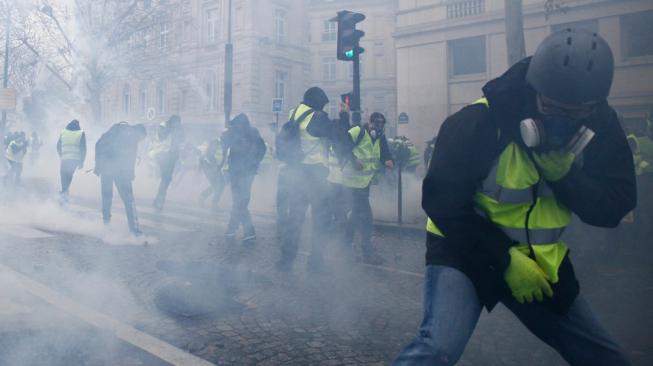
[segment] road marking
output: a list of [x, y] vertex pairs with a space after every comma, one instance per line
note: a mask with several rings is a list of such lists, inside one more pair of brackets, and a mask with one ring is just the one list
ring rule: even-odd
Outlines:
[[97, 328], [109, 331], [122, 340], [174, 365], [187, 366], [210, 366], [214, 364], [182, 350], [157, 338], [99, 312], [77, 303], [68, 297], [58, 293], [38, 282], [1, 264], [0, 271], [5, 272], [14, 277], [21, 284], [24, 289], [55, 307]]
[[25, 239], [37, 239], [50, 238], [55, 236], [53, 235], [30, 227], [15, 224], [13, 225], [0, 225], [0, 231], [9, 235]]

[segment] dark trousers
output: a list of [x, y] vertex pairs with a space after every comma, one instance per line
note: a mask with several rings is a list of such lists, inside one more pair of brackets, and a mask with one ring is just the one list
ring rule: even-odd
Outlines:
[[155, 199], [155, 204], [158, 208], [162, 208], [165, 201], [168, 189], [172, 181], [174, 171], [178, 158], [178, 154], [170, 154], [163, 157], [159, 160], [159, 163], [161, 179], [157, 195]]
[[285, 165], [280, 167], [278, 175], [276, 198], [277, 228], [277, 239], [281, 242], [286, 237], [290, 219], [290, 202], [289, 202], [292, 191], [293, 180], [296, 174], [293, 168]]
[[103, 221], [106, 223], [110, 222], [111, 218], [111, 210], [113, 194], [113, 185], [115, 185], [124, 204], [129, 228], [133, 232], [140, 232], [135, 205], [135, 203], [131, 179], [120, 174], [110, 174], [106, 173], [101, 175], [102, 209]]
[[5, 184], [12, 183], [16, 185], [20, 184], [21, 180], [21, 176], [23, 167], [23, 163], [16, 162], [8, 159], [9, 166], [9, 170], [4, 178]]
[[349, 195], [352, 206], [351, 213], [347, 222], [346, 239], [346, 243], [349, 245], [353, 244], [353, 240], [356, 233], [360, 233], [363, 255], [368, 255], [372, 253], [371, 237], [373, 222], [373, 215], [369, 200], [370, 190], [369, 186], [365, 188], [348, 188]]
[[348, 198], [348, 188], [341, 184], [329, 183], [329, 201], [332, 218], [330, 230], [332, 237], [340, 246], [351, 245], [351, 242], [347, 242], [347, 237], [346, 235], [348, 223], [348, 214], [351, 208], [350, 201]]
[[61, 187], [62, 187], [61, 192], [67, 194], [73, 178], [73, 176], [80, 163], [78, 160], [62, 160], [60, 165], [60, 169]]
[[302, 229], [307, 209], [310, 205], [312, 217], [311, 255], [308, 262], [317, 264], [322, 261], [322, 247], [326, 241], [331, 219], [327, 181], [328, 169], [320, 165], [302, 165], [292, 168], [291, 174], [287, 178], [289, 183], [287, 200], [288, 208], [287, 225], [281, 241], [281, 262], [290, 263], [295, 259], [297, 252]]
[[251, 190], [254, 177], [254, 174], [230, 174], [230, 183], [232, 195], [232, 208], [230, 220], [228, 225], [227, 232], [235, 232], [242, 225], [245, 235], [254, 235], [255, 231], [248, 208], [251, 196]]
[[204, 202], [208, 197], [212, 197], [212, 209], [217, 209], [222, 194], [224, 189], [225, 183], [225, 179], [219, 167], [203, 162], [199, 164], [205, 176], [209, 182], [210, 186], [201, 193], [200, 196], [201, 201]]

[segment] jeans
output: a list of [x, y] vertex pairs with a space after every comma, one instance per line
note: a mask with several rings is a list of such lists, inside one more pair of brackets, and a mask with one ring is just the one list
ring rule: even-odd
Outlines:
[[155, 207], [162, 208], [166, 198], [168, 188], [172, 181], [174, 171], [177, 160], [178, 160], [179, 154], [170, 153], [160, 158], [159, 163], [161, 179], [157, 194], [154, 203]]
[[290, 191], [287, 197], [288, 213], [286, 227], [283, 233], [281, 253], [281, 262], [290, 263], [295, 259], [298, 249], [302, 229], [307, 209], [311, 206], [312, 224], [311, 247], [311, 254], [309, 258], [309, 267], [313, 266], [318, 269], [322, 261], [322, 247], [326, 241], [331, 215], [330, 210], [327, 179], [328, 169], [321, 165], [315, 165], [303, 165], [296, 168], [296, 174], [291, 174], [288, 182]]
[[113, 188], [114, 182], [125, 207], [128, 224], [130, 231], [136, 233], [140, 232], [136, 211], [131, 179], [118, 174], [115, 175], [106, 173], [101, 175], [102, 209], [103, 221], [106, 223], [110, 222], [111, 218], [111, 210], [113, 194]]
[[348, 191], [352, 208], [351, 213], [347, 222], [346, 239], [346, 243], [351, 246], [356, 232], [360, 232], [362, 250], [364, 256], [368, 256], [372, 253], [371, 238], [373, 222], [373, 215], [369, 200], [370, 190], [370, 185], [365, 188], [348, 188]]
[[[469, 278], [461, 272], [449, 267], [428, 265], [426, 271], [424, 286], [424, 317], [417, 336], [399, 353], [392, 365], [454, 365], [459, 359], [477, 323], [482, 308], [473, 285]], [[566, 314], [562, 315], [550, 310], [540, 303], [520, 304], [511, 297], [501, 300], [534, 335], [556, 350], [570, 365], [616, 366], [631, 365], [626, 353], [609, 335], [596, 318], [586, 301], [579, 295]]]
[[66, 160], [62, 160], [60, 165], [61, 191], [62, 193], [67, 194], [73, 178], [74, 173], [80, 164], [80, 160], [72, 160], [68, 159]]
[[254, 174], [230, 174], [230, 180], [232, 196], [232, 208], [231, 215], [227, 230], [228, 233], [233, 233], [242, 225], [245, 236], [254, 235], [255, 231], [248, 208], [251, 196], [251, 190], [254, 177]]

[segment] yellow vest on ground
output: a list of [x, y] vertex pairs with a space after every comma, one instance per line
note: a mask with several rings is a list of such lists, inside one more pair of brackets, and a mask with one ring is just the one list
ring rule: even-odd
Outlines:
[[343, 185], [353, 188], [365, 188], [370, 185], [380, 167], [380, 158], [381, 154], [380, 139], [373, 140], [367, 131], [358, 126], [350, 128], [349, 133], [353, 141], [357, 141], [360, 133], [365, 134], [358, 145], [354, 148], [353, 153], [356, 158], [363, 163], [363, 169], [357, 171], [351, 162], [343, 170]]
[[16, 153], [13, 152], [13, 147], [18, 145], [15, 141], [11, 141], [11, 142], [8, 146], [5, 153], [5, 157], [9, 160], [13, 162], [20, 163], [22, 163], [25, 155], [25, 150], [23, 149], [20, 150]]
[[82, 130], [77, 130], [73, 131], [65, 129], [60, 133], [61, 147], [61, 160], [74, 160], [81, 161], [81, 141], [84, 131]]
[[[299, 124], [299, 134], [302, 152], [304, 153], [304, 160], [300, 163], [310, 165], [321, 164], [325, 167], [328, 167], [327, 154], [327, 146], [326, 139], [312, 136], [307, 130], [307, 128], [315, 115], [314, 111], [305, 117]], [[304, 104], [300, 104], [297, 108], [290, 111], [290, 119], [294, 113], [296, 118], [300, 116], [310, 109], [310, 107]]]
[[[543, 271], [548, 275], [552, 283], [559, 282], [558, 269], [568, 251], [567, 245], [559, 239], [571, 220], [571, 211], [557, 201], [553, 193], [541, 176], [527, 152], [513, 142], [504, 148], [487, 177], [477, 192], [475, 198], [475, 208], [478, 213], [492, 221], [509, 237], [520, 244], [518, 248], [527, 255], [530, 253], [529, 244], [533, 248], [535, 260]], [[427, 220], [427, 231], [433, 235], [444, 236], [432, 219]], [[487, 105], [485, 98], [475, 102]], [[533, 191], [537, 190], [537, 197], [533, 199]], [[528, 226], [525, 225], [528, 217]]]

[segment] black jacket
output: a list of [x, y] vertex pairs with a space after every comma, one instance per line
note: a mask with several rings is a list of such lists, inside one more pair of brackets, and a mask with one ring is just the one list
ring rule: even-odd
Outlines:
[[130, 180], [134, 180], [134, 169], [138, 153], [138, 143], [145, 137], [144, 130], [140, 130], [136, 127], [123, 122], [113, 125], [108, 131], [104, 133], [96, 143], [95, 148], [95, 167], [94, 172], [98, 175], [106, 174], [122, 176]]
[[[514, 142], [523, 146], [519, 130], [519, 123], [522, 119], [536, 115], [535, 92], [525, 83], [525, 75], [530, 61], [528, 57], [514, 66], [502, 76], [487, 83], [483, 91], [489, 102], [489, 109], [480, 104], [469, 105], [446, 119], [440, 130], [428, 172], [423, 184], [422, 206], [429, 217], [435, 221], [446, 239], [428, 234], [426, 260], [427, 264], [452, 266], [466, 273], [474, 283], [483, 304], [490, 309], [504, 296], [510, 294], [502, 276], [510, 261], [508, 250], [512, 244], [510, 238], [491, 222], [474, 212], [474, 196], [480, 183], [484, 180], [506, 142]], [[574, 166], [567, 176], [554, 183], [548, 183], [558, 200], [570, 209], [583, 221], [591, 225], [614, 228], [626, 214], [634, 208], [636, 199], [635, 178], [632, 159], [625, 136], [619, 124], [616, 113], [604, 101], [594, 115], [583, 122], [597, 133], [584, 152], [582, 167]], [[579, 288], [570, 260], [566, 257], [559, 271], [560, 281], [553, 286], [555, 295], [550, 303], [556, 310], [565, 311], [578, 294]], [[499, 141], [496, 134], [500, 128], [503, 139]]]
[[227, 160], [230, 174], [242, 175], [245, 174], [256, 174], [260, 163], [265, 155], [267, 147], [259, 132], [255, 127], [251, 126], [249, 120], [244, 114], [240, 114], [231, 121], [228, 130], [222, 135], [222, 147], [224, 152], [228, 151]]

